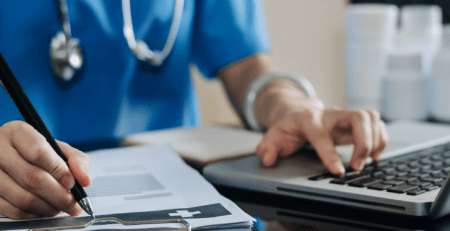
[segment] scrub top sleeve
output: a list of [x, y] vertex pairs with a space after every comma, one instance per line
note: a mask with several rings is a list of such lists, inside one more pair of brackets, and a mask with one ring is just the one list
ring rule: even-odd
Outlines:
[[259, 0], [248, 0], [244, 1], [238, 0], [200, 0], [197, 1], [194, 25], [193, 38], [193, 61], [205, 77], [210, 78], [216, 77], [216, 72], [223, 67], [244, 58], [257, 53], [267, 52], [271, 49], [262, 4]]

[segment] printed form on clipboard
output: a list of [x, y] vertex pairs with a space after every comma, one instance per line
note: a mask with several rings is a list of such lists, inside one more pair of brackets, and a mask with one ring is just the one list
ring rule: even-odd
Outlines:
[[[85, 189], [92, 203], [98, 222], [92, 222], [92, 218], [86, 214], [76, 217], [70, 217], [66, 214], [62, 214], [56, 217], [24, 220], [14, 220], [4, 217], [0, 217], [0, 230], [58, 230], [49, 228], [66, 227], [77, 228], [90, 222], [94, 224], [74, 230], [160, 230], [164, 229], [175, 230], [186, 230], [186, 225], [179, 222], [158, 224], [151, 224], [139, 223], [141, 221], [180, 219], [189, 224], [193, 230], [228, 229], [250, 230], [255, 220], [240, 209], [232, 202], [219, 194], [212, 185], [205, 180], [199, 173], [190, 167], [167, 145], [158, 145], [156, 146], [139, 146], [96, 151], [88, 153], [91, 159], [91, 173], [93, 180], [92, 185]], [[139, 229], [134, 225], [125, 225], [112, 221], [112, 219], [128, 222], [138, 222]]]

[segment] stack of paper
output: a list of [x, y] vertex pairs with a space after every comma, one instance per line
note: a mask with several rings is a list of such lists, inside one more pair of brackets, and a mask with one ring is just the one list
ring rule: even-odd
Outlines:
[[[194, 230], [202, 230], [212, 228], [232, 229], [237, 228], [250, 228], [254, 222], [253, 218], [242, 211], [232, 202], [222, 196], [197, 172], [185, 164], [169, 146], [165, 145], [157, 146], [143, 146], [96, 151], [89, 153], [92, 163], [91, 172], [93, 179], [93, 184], [86, 191], [92, 203], [97, 218], [114, 217], [126, 221], [165, 219], [182, 218], [191, 225]], [[36, 219], [22, 221], [0, 218], [0, 230], [21, 230], [33, 228], [38, 228], [84, 224], [93, 219], [86, 215], [78, 217], [59, 216], [54, 218]], [[116, 228], [125, 229], [137, 229], [109, 223], [105, 223], [101, 225], [93, 225], [81, 230], [108, 230]], [[182, 228], [180, 224], [167, 225], [167, 224], [157, 226], [153, 225], [140, 226], [139, 228]]]

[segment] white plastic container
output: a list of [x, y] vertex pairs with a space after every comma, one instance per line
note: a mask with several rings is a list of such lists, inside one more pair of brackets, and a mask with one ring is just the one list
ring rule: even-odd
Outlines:
[[432, 115], [435, 119], [443, 121], [450, 122], [450, 25], [444, 26], [443, 35], [443, 42], [441, 50], [437, 53], [434, 59], [433, 64], [433, 75], [431, 79], [431, 105], [430, 109]]
[[386, 58], [387, 52], [391, 49], [395, 42], [396, 27], [398, 18], [398, 9], [395, 5], [379, 4], [357, 4], [353, 5], [349, 5], [346, 10], [346, 56], [345, 60], [346, 70], [346, 85], [348, 108], [361, 108], [379, 110], [381, 97], [381, 81], [386, 65]]
[[422, 70], [422, 57], [421, 52], [404, 50], [398, 50], [389, 54], [387, 71], [383, 78], [382, 89], [382, 100], [380, 113], [383, 118], [391, 121], [394, 120], [425, 120], [428, 116], [427, 82], [427, 78]]
[[422, 64], [423, 72], [428, 76], [432, 76], [433, 69], [432, 66], [433, 59], [440, 48], [442, 43], [442, 30], [443, 26], [442, 21], [442, 11], [440, 7], [436, 5], [408, 5], [401, 8], [400, 13], [401, 16], [399, 33], [398, 33], [396, 46], [405, 49], [420, 49], [422, 53]]

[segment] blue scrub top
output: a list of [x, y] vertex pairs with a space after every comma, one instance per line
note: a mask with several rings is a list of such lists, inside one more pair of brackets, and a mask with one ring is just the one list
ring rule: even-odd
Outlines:
[[[80, 40], [84, 52], [85, 64], [81, 77], [69, 87], [61, 87], [57, 82], [51, 68], [48, 49], [51, 38], [61, 29], [57, 8], [56, 0], [42, 0], [38, 1], [0, 1], [0, 50], [43, 120], [55, 138], [69, 142], [79, 142], [122, 137], [127, 134], [145, 131], [182, 126], [196, 126], [200, 124], [198, 99], [190, 76], [189, 67], [194, 63], [206, 77], [213, 78], [220, 68], [253, 54], [268, 51], [270, 47], [261, 4], [258, 0], [216, 0], [185, 0], [181, 23], [173, 49], [161, 68], [155, 68], [137, 59], [130, 51], [123, 34], [123, 19], [120, 1], [104, 0], [68, 0], [68, 6], [72, 35]], [[131, 5], [132, 18], [136, 39], [144, 40], [152, 50], [161, 50], [166, 41], [173, 14], [174, 0], [143, 1], [132, 0]], [[13, 102], [4, 91], [0, 91], [0, 125], [12, 120], [23, 119]]]

